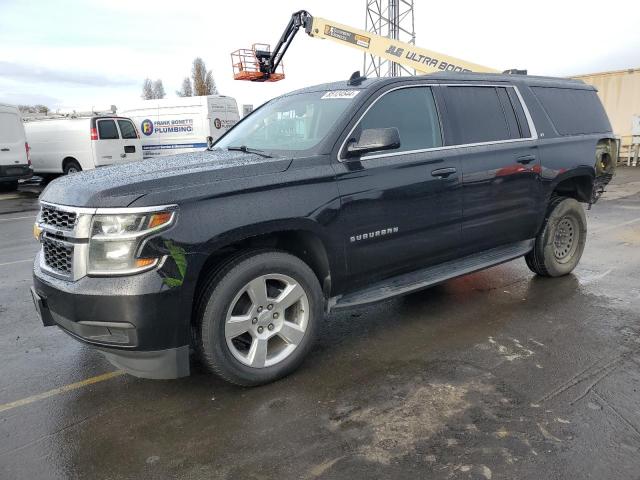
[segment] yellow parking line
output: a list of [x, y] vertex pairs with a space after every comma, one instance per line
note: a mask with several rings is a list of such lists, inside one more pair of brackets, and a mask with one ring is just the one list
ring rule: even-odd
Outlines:
[[27, 405], [34, 402], [67, 392], [87, 386], [123, 375], [124, 371], [118, 370], [93, 377], [74, 383], [57, 388], [12, 402], [0, 405], [0, 413], [8, 410]]
[[5, 200], [18, 199], [23, 197], [20, 195], [0, 195], [0, 200]]

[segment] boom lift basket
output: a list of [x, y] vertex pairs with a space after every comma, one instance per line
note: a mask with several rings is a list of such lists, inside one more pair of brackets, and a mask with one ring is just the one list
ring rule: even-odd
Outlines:
[[278, 66], [275, 72], [269, 73], [269, 63], [271, 56], [270, 46], [267, 44], [253, 44], [252, 49], [240, 49], [231, 53], [234, 80], [244, 80], [258, 82], [273, 82], [281, 80], [285, 78], [282, 62]]

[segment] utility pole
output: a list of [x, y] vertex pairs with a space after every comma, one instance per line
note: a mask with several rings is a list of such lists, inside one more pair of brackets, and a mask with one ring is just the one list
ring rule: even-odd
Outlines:
[[[402, 41], [408, 43], [415, 44], [414, 0], [366, 0], [366, 11], [365, 30], [374, 34]], [[365, 76], [392, 77], [407, 75], [415, 75], [415, 71], [398, 64], [367, 53], [364, 53], [364, 68]]]

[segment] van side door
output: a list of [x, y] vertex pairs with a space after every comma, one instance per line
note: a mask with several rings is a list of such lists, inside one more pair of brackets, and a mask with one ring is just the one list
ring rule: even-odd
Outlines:
[[0, 166], [5, 176], [12, 176], [28, 173], [22, 169], [28, 163], [25, 144], [26, 140], [23, 126], [19, 114], [11, 108], [5, 108], [0, 105]]
[[120, 162], [125, 154], [118, 129], [114, 118], [103, 118], [94, 120], [96, 123], [97, 137], [91, 141], [94, 146], [94, 163], [96, 167], [115, 164]]
[[[449, 152], [440, 148], [443, 141], [434, 91], [437, 87], [409, 85], [388, 90], [367, 103], [356, 116], [358, 120], [344, 140], [335, 165], [337, 184], [341, 200], [338, 231], [344, 236], [349, 275], [354, 281], [367, 283], [375, 279], [433, 264], [455, 257], [460, 241], [460, 226], [462, 211], [460, 189], [459, 160]], [[400, 148], [352, 157], [346, 156], [346, 145], [359, 137], [364, 129], [397, 127], [400, 135]]]
[[504, 85], [447, 85], [442, 88], [446, 103], [445, 133], [448, 147], [453, 147], [462, 169], [462, 191], [463, 211], [462, 236], [463, 247], [461, 253], [468, 254], [502, 245], [534, 238], [542, 205], [541, 168], [535, 137], [535, 129], [515, 87]]
[[120, 134], [124, 156], [120, 155], [122, 162], [129, 162], [143, 159], [142, 158], [142, 152], [141, 141], [138, 133], [132, 121], [125, 118], [118, 118], [116, 121]]

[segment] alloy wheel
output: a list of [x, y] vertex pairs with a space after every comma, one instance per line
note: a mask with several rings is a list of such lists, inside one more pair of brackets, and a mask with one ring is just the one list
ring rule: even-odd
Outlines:
[[231, 303], [225, 319], [225, 332], [226, 344], [235, 358], [245, 365], [255, 368], [263, 368], [275, 365], [288, 358], [301, 342], [305, 334], [309, 319], [309, 301], [307, 295], [301, 285], [291, 277], [281, 274], [267, 274], [253, 279], [238, 292]]

